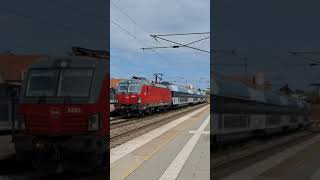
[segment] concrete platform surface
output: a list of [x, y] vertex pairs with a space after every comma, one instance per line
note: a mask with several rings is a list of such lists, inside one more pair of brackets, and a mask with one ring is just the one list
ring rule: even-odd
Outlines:
[[14, 144], [11, 142], [12, 138], [12, 136], [8, 135], [4, 136], [0, 136], [0, 160], [4, 159], [14, 154], [15, 152], [14, 148]]
[[301, 143], [297, 144], [278, 153], [264, 159], [240, 170], [229, 175], [230, 176], [221, 179], [225, 180], [236, 180], [240, 179], [253, 180], [320, 180], [320, 135], [318, 135]]
[[191, 179], [208, 180], [210, 179], [210, 138], [209, 134], [210, 124], [209, 106], [207, 106], [178, 119], [149, 132], [111, 150], [111, 157], [110, 168], [111, 174], [110, 179], [114, 180], [118, 179], [139, 180], [143, 179], [154, 180], [162, 179], [163, 180], [187, 180]]

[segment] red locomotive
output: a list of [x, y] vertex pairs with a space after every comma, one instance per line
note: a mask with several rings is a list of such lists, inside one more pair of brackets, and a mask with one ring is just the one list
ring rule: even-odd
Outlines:
[[104, 60], [91, 58], [69, 57], [49, 57], [34, 63], [28, 68], [27, 75], [23, 84], [21, 96], [21, 111], [24, 117], [22, 133], [16, 134], [13, 138], [18, 159], [26, 160], [30, 159], [36, 169], [40, 170], [40, 172], [55, 172], [63, 169], [78, 170], [88, 170], [108, 164], [109, 154], [109, 73], [108, 61]]
[[119, 85], [117, 90], [117, 94], [116, 96], [118, 103], [115, 105], [116, 111], [123, 115], [129, 115], [133, 114], [137, 115], [143, 115], [146, 113], [150, 114], [155, 111], [162, 111], [168, 110], [171, 106], [171, 93], [170, 89], [166, 86], [158, 83], [150, 82], [147, 79], [139, 77], [134, 77], [131, 79], [122, 81]]

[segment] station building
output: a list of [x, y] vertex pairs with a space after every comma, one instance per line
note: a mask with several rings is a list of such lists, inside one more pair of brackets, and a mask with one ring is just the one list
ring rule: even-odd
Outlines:
[[[16, 107], [15, 108], [15, 112], [19, 109], [17, 107], [18, 103], [18, 97], [20, 93], [20, 88], [27, 68], [30, 64], [36, 60], [41, 57], [46, 57], [46, 55], [38, 54], [16, 54], [10, 53], [6, 53], [0, 54], [0, 130], [4, 130], [11, 126], [10, 118], [12, 107]], [[11, 103], [15, 104], [12, 106]]]

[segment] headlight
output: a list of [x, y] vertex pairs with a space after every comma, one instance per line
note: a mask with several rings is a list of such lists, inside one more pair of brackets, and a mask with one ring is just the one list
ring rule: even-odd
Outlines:
[[141, 103], [141, 97], [139, 97], [137, 101], [137, 103]]
[[100, 129], [100, 124], [101, 126], [100, 119], [98, 112], [97, 114], [95, 114], [89, 117], [88, 120], [88, 131], [96, 131]]

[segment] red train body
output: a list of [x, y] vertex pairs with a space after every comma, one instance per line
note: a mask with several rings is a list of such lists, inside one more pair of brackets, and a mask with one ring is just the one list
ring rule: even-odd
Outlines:
[[122, 81], [119, 85], [117, 92], [116, 99], [117, 97], [118, 102], [115, 106], [117, 111], [121, 114], [128, 114], [132, 113], [139, 114], [150, 113], [154, 111], [168, 110], [171, 106], [171, 92], [169, 88], [163, 85], [156, 83], [151, 83], [143, 78], [135, 78], [128, 80]]
[[89, 58], [69, 57], [56, 58], [50, 57], [34, 63], [28, 68], [27, 76], [23, 84], [20, 103], [20, 111], [24, 116], [22, 132], [14, 136], [14, 140], [17, 156], [20, 160], [31, 160], [36, 169], [47, 172], [55, 172], [61, 167], [65, 169], [80, 170], [91, 169], [108, 163], [109, 139], [109, 71], [108, 64], [105, 60]]

